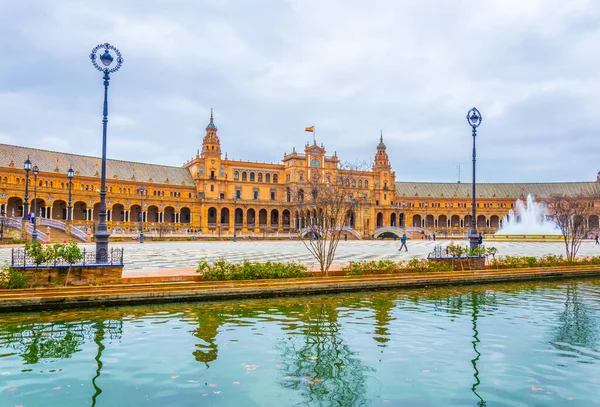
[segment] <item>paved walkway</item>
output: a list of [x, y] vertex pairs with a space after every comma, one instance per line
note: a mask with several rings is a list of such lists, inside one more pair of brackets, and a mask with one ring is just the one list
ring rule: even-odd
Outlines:
[[[256, 261], [296, 261], [312, 266], [317, 264], [301, 241], [257, 241], [196, 242], [172, 242], [118, 243], [110, 244], [115, 247], [124, 247], [125, 267], [124, 276], [164, 275], [187, 274], [192, 272], [202, 258], [212, 261], [222, 258], [235, 263], [245, 260]], [[340, 241], [334, 263], [338, 265], [345, 265], [351, 261], [387, 259], [397, 261], [405, 261], [415, 258], [425, 258], [437, 244], [447, 245], [449, 241], [408, 241], [409, 252], [397, 252], [400, 242], [372, 240], [370, 241]], [[494, 242], [488, 244], [497, 247], [500, 255], [527, 255], [538, 256], [551, 253], [564, 256], [564, 244], [560, 242]], [[584, 241], [579, 252], [581, 256], [600, 256], [600, 246], [591, 241]], [[0, 247], [0, 264], [10, 261], [10, 247]], [[455, 242], [467, 245], [467, 241], [463, 240]], [[94, 245], [84, 245], [90, 248]]]

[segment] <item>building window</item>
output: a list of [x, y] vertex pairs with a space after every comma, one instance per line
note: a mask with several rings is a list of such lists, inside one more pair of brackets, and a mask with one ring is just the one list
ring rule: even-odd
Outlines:
[[246, 172], [242, 172], [242, 181], [247, 181], [247, 174]]
[[260, 173], [258, 175], [258, 182], [263, 182], [263, 175], [264, 174]]
[[273, 183], [278, 183], [278, 176], [279, 175], [275, 174], [273, 176]]
[[255, 181], [255, 173], [253, 172], [251, 173], [250, 174], [250, 181], [253, 182]]
[[214, 192], [214, 185], [210, 185], [210, 188], [211, 192]]
[[241, 195], [242, 191], [241, 192], [241, 187], [238, 187], [236, 190], [236, 197], [237, 199], [241, 199]]
[[254, 200], [258, 200], [259, 198], [259, 192], [256, 188], [254, 191], [253, 189], [253, 198]]
[[201, 175], [205, 174], [204, 173], [204, 169], [203, 166], [200, 166], [199, 173]]
[[225, 198], [225, 194], [224, 193], [220, 193], [220, 199], [224, 199]]
[[239, 173], [240, 172], [236, 171], [234, 173], [234, 180], [239, 180]]
[[275, 190], [271, 190], [270, 193], [270, 198], [272, 201], [276, 200], [276, 192]]

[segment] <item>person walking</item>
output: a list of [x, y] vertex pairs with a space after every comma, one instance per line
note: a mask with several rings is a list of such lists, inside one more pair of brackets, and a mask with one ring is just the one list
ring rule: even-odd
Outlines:
[[597, 233], [595, 236], [595, 243], [596, 245], [600, 244], [599, 240], [599, 236]]
[[401, 238], [401, 245], [398, 251], [402, 251], [402, 247], [403, 249], [404, 247], [405, 251], [408, 251], [406, 243], [407, 239], [406, 234], [403, 234]]
[[434, 231], [432, 234], [432, 237], [433, 241], [436, 241], [436, 235]]

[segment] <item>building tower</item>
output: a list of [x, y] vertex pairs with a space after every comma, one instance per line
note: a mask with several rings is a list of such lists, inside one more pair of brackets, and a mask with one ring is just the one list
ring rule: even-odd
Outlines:
[[206, 133], [203, 139], [201, 158], [212, 157], [221, 157], [220, 141], [217, 135], [218, 130], [214, 122], [212, 107], [211, 110], [210, 121], [206, 128]]
[[381, 132], [379, 145], [378, 143], [377, 147], [377, 151], [374, 162], [373, 167], [373, 171], [387, 171], [389, 172], [391, 168], [389, 163], [389, 159], [386, 150], [386, 146], [383, 141], [383, 137]]

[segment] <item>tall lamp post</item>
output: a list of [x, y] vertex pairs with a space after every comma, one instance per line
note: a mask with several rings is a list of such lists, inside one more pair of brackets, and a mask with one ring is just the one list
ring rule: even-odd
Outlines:
[[24, 163], [24, 167], [26, 174], [25, 193], [24, 197], [23, 212], [23, 220], [28, 220], [29, 210], [29, 203], [28, 205], [29, 198], [29, 194], [28, 196], [29, 190], [28, 191], [29, 183], [29, 172], [32, 168], [32, 164], [29, 158], [29, 156]]
[[237, 240], [236, 227], [236, 210], [237, 196], [235, 192], [233, 197], [234, 207], [234, 213], [233, 232], [233, 242], [236, 242]]
[[139, 241], [140, 243], [144, 243], [143, 223], [144, 221], [143, 201], [144, 195], [148, 196], [148, 190], [142, 187], [140, 187], [138, 191], [139, 191], [140, 197], [140, 232]]
[[67, 173], [69, 180], [68, 204], [67, 209], [67, 222], [71, 222], [72, 220], [72, 181], [74, 176], [74, 172], [72, 168], [73, 167], [70, 167]]
[[[96, 264], [104, 264], [108, 262], [108, 244], [110, 233], [107, 228], [106, 219], [107, 215], [106, 206], [106, 150], [107, 138], [108, 106], [107, 99], [109, 82], [110, 78], [109, 74], [115, 72], [121, 68], [123, 61], [122, 55], [118, 49], [107, 43], [96, 45], [89, 56], [92, 63], [96, 69], [103, 73], [104, 87], [103, 118], [102, 158], [101, 171], [101, 183], [100, 198], [99, 221], [94, 235], [96, 243]], [[111, 54], [111, 51], [117, 55], [116, 61], [113, 65], [114, 58]], [[103, 50], [102, 55], [97, 55]], [[102, 63], [98, 64], [97, 59]]]
[[37, 176], [39, 173], [39, 169], [36, 164], [36, 166], [34, 166], [32, 171], [34, 176], [34, 183], [33, 216], [33, 223], [32, 242], [33, 242], [37, 241], [37, 213], [36, 215], [37, 207]]
[[472, 128], [473, 146], [472, 158], [473, 162], [473, 170], [472, 193], [472, 209], [471, 230], [469, 239], [470, 243], [470, 247], [473, 251], [478, 247], [479, 243], [476, 225], [476, 141], [477, 129], [481, 123], [482, 117], [477, 108], [473, 107], [468, 113], [466, 117], [469, 124]]

